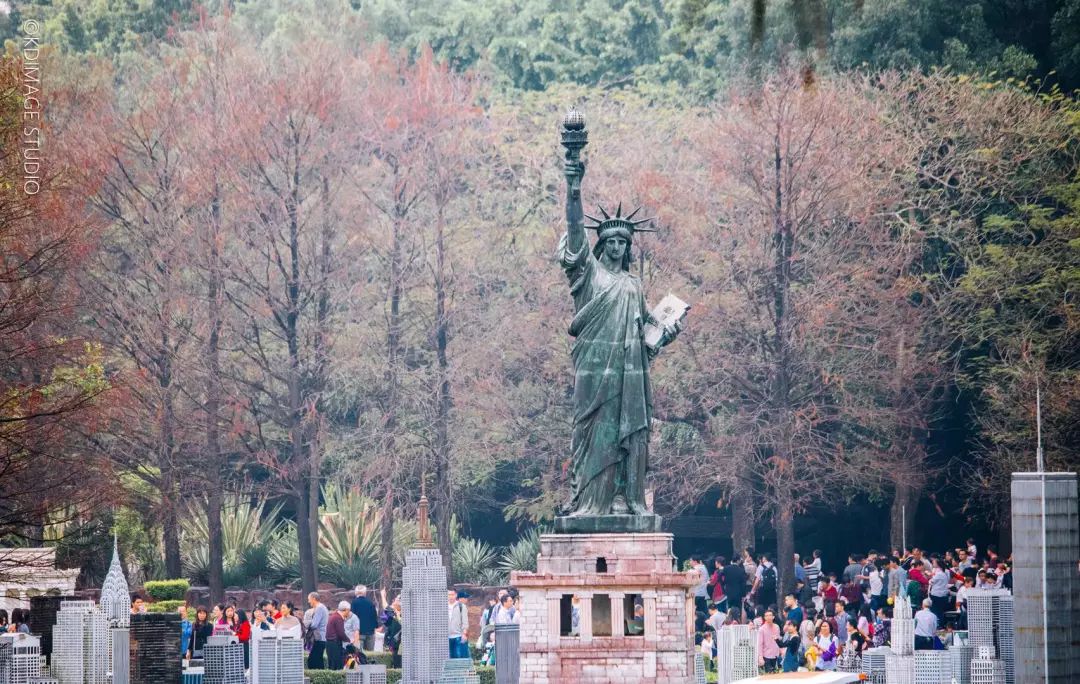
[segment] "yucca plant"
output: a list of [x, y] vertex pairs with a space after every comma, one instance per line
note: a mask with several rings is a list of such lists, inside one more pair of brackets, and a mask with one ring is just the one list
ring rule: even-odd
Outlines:
[[481, 578], [485, 571], [493, 569], [498, 559], [498, 554], [492, 547], [485, 542], [461, 536], [457, 541], [453, 549], [453, 567], [455, 576], [458, 581], [469, 583], [482, 583]]
[[[266, 552], [282, 527], [278, 517], [281, 507], [277, 505], [267, 511], [265, 499], [261, 498], [252, 503], [250, 499], [236, 495], [225, 496], [222, 513], [223, 574], [226, 586], [249, 583], [265, 573], [267, 563]], [[186, 515], [180, 520], [183, 537], [182, 557], [185, 573], [195, 581], [203, 583], [207, 582], [209, 565], [208, 550], [209, 530], [204, 506], [200, 504], [188, 506]]]
[[536, 563], [540, 548], [540, 542], [539, 538], [541, 531], [539, 527], [534, 527], [523, 535], [518, 541], [505, 550], [499, 564], [499, 568], [508, 575], [513, 570], [535, 572], [537, 567]]
[[379, 507], [374, 501], [355, 492], [341, 489], [333, 485], [328, 485], [323, 490], [324, 504], [320, 512], [319, 556], [320, 575], [340, 586], [352, 586], [356, 584], [373, 584], [379, 579], [380, 515]]
[[501, 586], [508, 583], [508, 576], [498, 568], [486, 568], [480, 575], [477, 583], [483, 586], [489, 587], [496, 586]]
[[267, 564], [277, 582], [291, 583], [300, 580], [300, 559], [296, 527], [292, 521], [285, 521], [279, 531], [269, 545], [267, 551]]

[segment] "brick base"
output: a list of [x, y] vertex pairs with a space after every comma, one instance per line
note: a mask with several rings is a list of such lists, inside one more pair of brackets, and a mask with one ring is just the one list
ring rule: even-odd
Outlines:
[[[693, 579], [689, 573], [675, 571], [671, 535], [662, 533], [635, 534], [562, 534], [542, 535], [537, 573], [514, 572], [510, 581], [521, 592], [520, 684], [552, 684], [576, 682], [591, 684], [639, 683], [646, 684], [688, 684], [694, 680]], [[576, 596], [581, 634], [567, 636], [568, 622], [565, 597]], [[630, 614], [636, 604], [642, 606], [645, 614], [635, 621]]]

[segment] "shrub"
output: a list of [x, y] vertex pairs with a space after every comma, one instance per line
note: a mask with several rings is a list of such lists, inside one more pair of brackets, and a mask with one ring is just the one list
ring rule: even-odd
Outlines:
[[393, 660], [391, 652], [383, 651], [379, 652], [365, 651], [364, 654], [371, 664], [384, 664], [388, 669], [392, 669]]
[[[346, 684], [345, 671], [313, 670], [305, 670], [305, 676], [310, 679], [310, 684]], [[477, 666], [476, 670], [481, 684], [495, 684], [495, 667]], [[387, 668], [387, 684], [400, 684], [402, 677], [402, 670]]]
[[164, 613], [176, 612], [177, 608], [185, 603], [185, 600], [181, 599], [171, 600], [161, 600], [146, 604], [147, 612]]
[[144, 583], [143, 588], [147, 595], [158, 601], [169, 600], [181, 600], [185, 598], [186, 594], [190, 587], [189, 582], [185, 579], [169, 579], [171, 580], [149, 581]]

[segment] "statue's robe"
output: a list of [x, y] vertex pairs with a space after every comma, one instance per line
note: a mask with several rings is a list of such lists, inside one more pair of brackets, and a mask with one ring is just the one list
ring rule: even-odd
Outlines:
[[567, 275], [576, 311], [568, 332], [575, 338], [572, 355], [575, 368], [574, 415], [571, 474], [573, 497], [570, 513], [595, 515], [611, 513], [611, 504], [616, 494], [623, 494], [631, 508], [645, 512], [644, 486], [650, 418], [652, 410], [648, 370], [649, 361], [643, 339], [643, 329], [648, 317], [640, 279], [625, 271], [613, 273], [599, 263], [586, 239], [578, 252], [571, 253], [567, 236], [563, 235], [559, 249], [561, 264]]

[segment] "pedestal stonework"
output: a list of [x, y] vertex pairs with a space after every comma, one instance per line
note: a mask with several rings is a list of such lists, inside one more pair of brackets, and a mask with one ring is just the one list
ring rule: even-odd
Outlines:
[[[611, 534], [542, 534], [536, 573], [513, 572], [511, 582], [521, 594], [520, 684], [605, 683], [688, 684], [694, 680], [693, 580], [688, 573], [675, 571], [671, 534], [663, 533]], [[577, 633], [572, 635], [572, 605], [578, 610]], [[644, 608], [641, 619], [632, 617], [635, 604]]]

